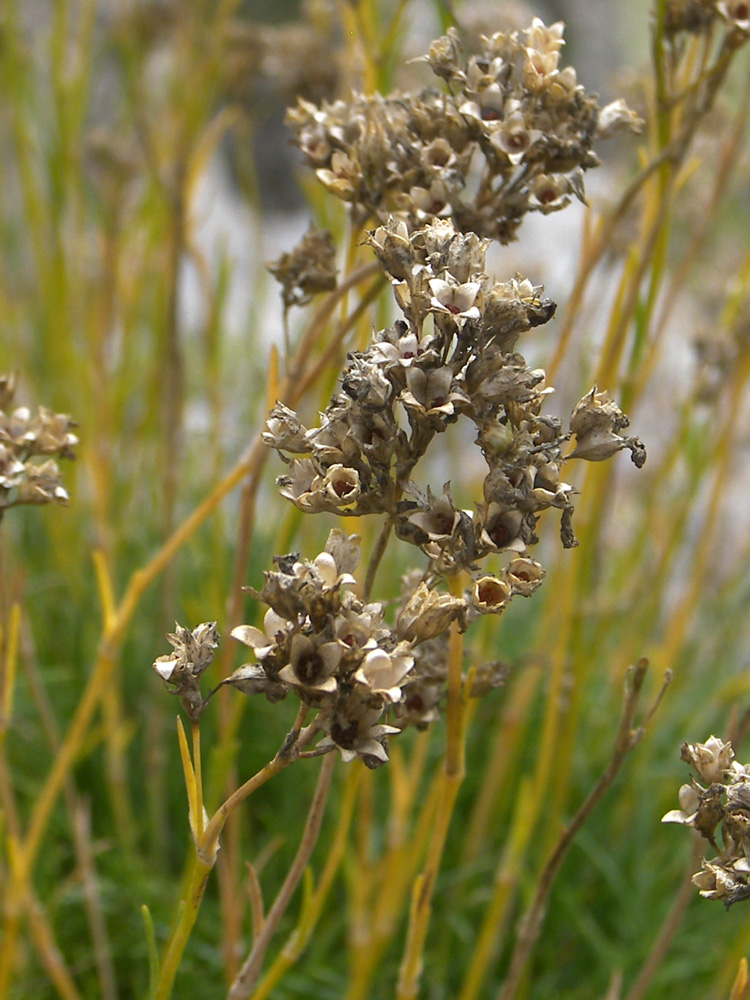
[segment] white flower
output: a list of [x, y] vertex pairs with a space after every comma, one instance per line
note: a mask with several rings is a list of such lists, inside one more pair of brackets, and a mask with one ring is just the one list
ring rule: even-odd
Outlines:
[[356, 194], [360, 177], [360, 172], [356, 163], [345, 154], [339, 151], [334, 151], [331, 157], [331, 168], [321, 168], [316, 171], [316, 175], [321, 182], [330, 192], [346, 201], [353, 200]]
[[323, 749], [335, 746], [344, 761], [349, 762], [360, 756], [368, 766], [379, 766], [389, 760], [385, 742], [387, 735], [400, 733], [398, 728], [388, 725], [376, 723], [383, 713], [381, 707], [367, 710], [354, 719], [335, 711], [329, 718], [321, 720], [328, 735], [318, 742], [317, 748]]
[[623, 99], [618, 99], [601, 108], [598, 113], [596, 135], [596, 139], [608, 138], [620, 131], [626, 129], [638, 133], [643, 129], [643, 121], [626, 103]]
[[667, 823], [677, 823], [685, 825], [692, 825], [697, 814], [700, 802], [700, 798], [696, 789], [691, 784], [683, 784], [680, 788], [678, 796], [681, 808], [668, 811], [662, 818], [660, 822]]
[[745, 0], [719, 0], [716, 5], [717, 10], [726, 20], [735, 25], [743, 31], [750, 31], [750, 4]]
[[398, 702], [402, 697], [401, 684], [414, 665], [414, 657], [405, 651], [409, 647], [402, 644], [399, 652], [399, 647], [391, 653], [379, 648], [374, 649], [367, 653], [360, 667], [354, 674], [354, 680], [366, 686], [373, 693], [392, 703]]
[[264, 616], [262, 630], [250, 625], [240, 625], [231, 630], [230, 636], [252, 649], [260, 661], [274, 649], [277, 644], [293, 627], [293, 623], [284, 618], [269, 607]]
[[309, 637], [296, 633], [292, 638], [289, 663], [279, 671], [279, 679], [302, 691], [328, 695], [335, 693], [337, 689], [337, 681], [334, 675], [342, 656], [342, 649], [337, 642], [328, 642], [317, 646]]
[[471, 319], [479, 319], [481, 315], [479, 308], [475, 304], [482, 285], [475, 281], [459, 284], [449, 275], [451, 281], [435, 278], [429, 280], [429, 285], [432, 292], [431, 307], [434, 312], [450, 314], [459, 322]]

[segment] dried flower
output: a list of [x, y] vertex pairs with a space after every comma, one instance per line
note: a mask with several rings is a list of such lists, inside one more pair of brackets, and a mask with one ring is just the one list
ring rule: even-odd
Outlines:
[[350, 762], [359, 756], [369, 768], [375, 769], [388, 761], [387, 735], [400, 733], [398, 728], [377, 722], [381, 715], [381, 709], [366, 709], [355, 717], [336, 709], [320, 721], [327, 734], [318, 744], [318, 749], [336, 748], [345, 762]]
[[723, 741], [716, 737], [712, 736], [704, 743], [684, 743], [681, 748], [681, 759], [695, 771], [699, 780], [709, 785], [723, 780], [735, 757], [731, 743]]
[[[255, 655], [221, 683], [276, 701], [293, 693], [310, 712], [299, 743], [307, 755], [332, 751], [375, 768], [388, 760], [388, 738], [411, 724], [422, 728], [438, 717], [448, 674], [448, 633], [480, 615], [501, 613], [517, 593], [527, 598], [543, 583], [544, 568], [525, 553], [538, 542], [537, 525], [545, 509], [559, 510], [562, 545], [573, 546], [573, 488], [562, 480], [565, 447], [575, 434], [573, 457], [599, 461], [626, 447], [641, 466], [646, 454], [639, 440], [620, 435], [628, 420], [606, 394], [592, 390], [574, 409], [569, 432], [543, 410], [550, 388], [541, 369], [531, 369], [515, 347], [521, 335], [553, 319], [556, 306], [522, 274], [500, 282], [485, 273], [489, 240], [510, 241], [527, 211], [548, 213], [584, 197], [583, 172], [597, 164], [592, 143], [639, 122], [622, 101], [602, 109], [577, 83], [575, 70], [561, 66], [562, 23], [547, 26], [537, 18], [525, 32], [503, 32], [482, 39], [482, 51], [464, 62], [455, 30], [433, 44], [425, 61], [449, 85], [446, 93], [429, 90], [387, 98], [375, 93], [316, 105], [302, 98], [287, 117], [309, 165], [328, 191], [347, 203], [355, 226], [375, 225], [364, 237], [388, 279], [402, 317], [375, 333], [370, 344], [348, 355], [336, 390], [316, 426], [307, 428], [293, 410], [278, 402], [269, 415], [262, 441], [278, 452], [287, 469], [277, 480], [281, 494], [304, 513], [328, 512], [344, 518], [383, 513], [397, 536], [426, 555], [427, 568], [406, 578], [393, 626], [381, 602], [364, 603], [351, 588], [360, 553], [359, 538], [335, 530], [315, 560], [301, 559], [297, 552], [277, 557], [260, 590], [245, 588], [267, 607], [261, 627], [240, 624], [231, 634]], [[413, 472], [437, 435], [459, 420], [471, 420], [487, 468], [480, 495], [470, 510], [457, 507], [447, 482], [439, 494], [414, 482]], [[333, 248], [328, 236], [310, 231], [297, 249], [270, 267], [282, 283], [285, 308], [333, 286]], [[177, 653], [154, 664], [196, 715], [202, 707], [194, 664]], [[472, 696], [483, 695], [503, 682], [508, 668], [494, 661], [473, 670]], [[472, 582], [462, 596], [446, 593], [445, 578], [462, 573]], [[684, 820], [707, 827], [712, 815], [699, 804]], [[489, 556], [501, 564], [490, 573], [479, 564]], [[735, 837], [745, 838], [736, 808]]]
[[[59, 468], [52, 457], [74, 459], [78, 437], [71, 431], [75, 424], [71, 417], [65, 414], [57, 414], [45, 407], [40, 406], [35, 414], [26, 406], [10, 411], [16, 387], [16, 376], [2, 376], [0, 380], [0, 516], [5, 508], [22, 504], [45, 504], [50, 502], [67, 503], [70, 497], [62, 484]], [[47, 456], [44, 462], [33, 461], [40, 456]]]
[[527, 557], [515, 557], [506, 568], [506, 578], [514, 594], [518, 593], [527, 598], [542, 584], [545, 573], [544, 567], [539, 563]]
[[335, 694], [338, 685], [334, 675], [341, 660], [342, 651], [337, 642], [316, 643], [313, 639], [297, 632], [292, 636], [289, 654], [289, 663], [279, 671], [279, 679], [295, 688], [305, 702], [316, 704], [320, 703], [322, 699]]
[[292, 252], [282, 254], [278, 260], [266, 266], [282, 287], [282, 297], [286, 310], [293, 305], [304, 305], [316, 294], [334, 289], [336, 285], [335, 247], [332, 235], [328, 230], [316, 230], [312, 225]]
[[461, 631], [465, 629], [465, 620], [466, 604], [464, 600], [429, 588], [423, 581], [418, 586], [399, 613], [396, 624], [396, 631], [399, 638], [409, 640], [417, 644], [444, 633], [455, 619], [460, 622]]
[[167, 634], [167, 639], [173, 647], [174, 653], [160, 656], [153, 662], [153, 667], [165, 683], [171, 693], [179, 695], [189, 718], [197, 721], [205, 705], [200, 689], [200, 678], [212, 661], [219, 644], [219, 635], [216, 621], [199, 625], [192, 631], [175, 623], [175, 632]]
[[574, 409], [570, 421], [570, 429], [576, 440], [576, 447], [567, 458], [581, 458], [591, 461], [604, 461], [620, 450], [626, 448], [630, 450], [633, 463], [639, 468], [645, 463], [646, 457], [645, 448], [637, 437], [622, 437], [618, 432], [628, 426], [629, 422], [627, 418], [605, 392], [598, 392], [595, 385], [588, 394], [581, 399]]
[[743, 32], [750, 32], [750, 4], [745, 0], [719, 0], [716, 4], [716, 8], [720, 15]]
[[734, 861], [722, 864], [702, 860], [702, 871], [692, 876], [692, 881], [698, 888], [701, 896], [708, 899], [721, 899], [727, 908], [736, 903], [750, 898], [750, 865], [745, 858], [739, 858]]
[[400, 701], [402, 696], [401, 686], [414, 664], [414, 657], [407, 651], [410, 646], [403, 644], [390, 653], [380, 648], [373, 649], [366, 654], [360, 666], [353, 675], [354, 680], [368, 689], [371, 693], [387, 702], [394, 703]]
[[702, 871], [693, 876], [693, 882], [705, 898], [722, 900], [727, 908], [736, 902], [750, 898], [750, 766], [738, 764], [731, 744], [712, 736], [704, 743], [684, 743], [681, 749], [681, 758], [692, 767], [698, 778], [681, 787], [679, 792], [680, 810], [670, 810], [661, 821], [687, 825], [697, 830], [719, 856], [713, 861], [702, 860]]
[[512, 588], [507, 581], [491, 576], [483, 576], [475, 582], [472, 594], [472, 603], [474, 608], [482, 614], [492, 613], [496, 614], [503, 611], [512, 597]]

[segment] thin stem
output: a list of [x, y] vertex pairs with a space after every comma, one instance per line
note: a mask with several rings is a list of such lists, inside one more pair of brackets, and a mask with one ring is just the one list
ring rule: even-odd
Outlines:
[[102, 1000], [117, 1000], [118, 992], [112, 956], [102, 904], [101, 894], [98, 882], [91, 836], [91, 811], [89, 803], [84, 800], [79, 800], [74, 818], [73, 831], [77, 854], [81, 868], [81, 875], [84, 898], [92, 940], [94, 959], [97, 969]]
[[62, 1000], [82, 1000], [82, 995], [78, 990], [70, 972], [64, 961], [47, 919], [44, 907], [31, 893], [26, 905], [28, 911], [30, 928], [36, 947], [49, 978], [57, 990]]
[[[364, 768], [351, 768], [349, 772], [334, 839], [328, 854], [323, 871], [314, 892], [301, 913], [298, 924], [292, 932], [277, 958], [252, 995], [252, 1000], [265, 1000], [288, 969], [301, 955], [320, 917], [335, 875], [343, 860], [351, 821]], [[256, 924], [256, 933], [262, 924], [262, 920]]]
[[266, 951], [282, 917], [288, 906], [307, 865], [319, 835], [328, 794], [336, 762], [335, 754], [329, 753], [324, 759], [298, 851], [293, 863], [247, 959], [243, 965], [228, 994], [228, 1000], [248, 1000], [258, 979]]
[[368, 565], [367, 571], [362, 593], [362, 599], [365, 603], [369, 601], [373, 588], [377, 571], [387, 548], [394, 522], [391, 516], [387, 515], [376, 540]]
[[282, 750], [263, 768], [234, 791], [224, 802], [213, 816], [206, 828], [198, 853], [208, 859], [215, 859], [220, 834], [228, 818], [235, 809], [240, 804], [271, 778], [288, 766], [297, 758], [296, 753], [286, 752]]
[[[237, 806], [272, 777], [298, 757], [296, 750], [296, 731], [292, 730], [273, 760], [237, 789], [218, 809], [201, 835], [195, 833], [197, 846], [187, 881], [187, 888], [181, 901], [176, 928], [170, 939], [161, 968], [153, 1000], [167, 1000], [171, 993], [172, 985], [200, 908], [208, 877], [216, 861], [219, 837], [227, 820]], [[199, 761], [200, 746], [198, 741], [194, 746]], [[301, 724], [302, 712], [299, 712], [295, 726]], [[200, 764], [196, 769], [196, 779], [200, 773]], [[196, 819], [196, 830], [200, 824]], [[194, 741], [196, 736], [194, 727], [193, 733]]]
[[185, 899], [181, 903], [177, 926], [170, 940], [168, 948], [161, 966], [153, 1000], [166, 1000], [170, 997], [175, 977], [186, 945], [196, 920], [210, 872], [215, 862], [204, 860], [198, 851], [193, 857]]
[[196, 839], [200, 842], [203, 834], [204, 824], [204, 814], [200, 733], [199, 723], [195, 720], [191, 720], [192, 738], [192, 760], [195, 776], [196, 798], [196, 813], [195, 818], [196, 832]]
[[[521, 922], [518, 936], [507, 977], [498, 996], [498, 1000], [511, 1000], [515, 996], [528, 960], [540, 933], [548, 898], [560, 867], [576, 835], [616, 777], [628, 753], [638, 745], [645, 732], [645, 722], [637, 729], [633, 730], [633, 722], [648, 667], [648, 661], [642, 658], [628, 673], [628, 682], [620, 722], [615, 739], [613, 754], [607, 767], [566, 830], [561, 834], [555, 847], [539, 877], [533, 899]], [[670, 678], [666, 678], [657, 703]], [[645, 721], [653, 715], [653, 708]]]
[[[463, 638], [454, 622], [450, 635], [446, 717], [446, 747], [441, 784], [442, 788], [424, 868], [414, 881], [406, 946], [400, 969], [396, 1000], [413, 1000], [418, 994], [422, 968], [424, 948], [432, 910], [432, 898], [457, 795], [464, 776], [464, 738], [465, 708], [462, 678]], [[451, 590], [458, 590], [458, 581], [454, 577]]]
[[696, 834], [693, 850], [689, 859], [686, 875], [658, 933], [651, 950], [635, 982], [626, 996], [625, 1000], [643, 1000], [655, 974], [661, 966], [671, 943], [681, 923], [689, 904], [695, 893], [692, 877], [703, 850], [703, 840]]

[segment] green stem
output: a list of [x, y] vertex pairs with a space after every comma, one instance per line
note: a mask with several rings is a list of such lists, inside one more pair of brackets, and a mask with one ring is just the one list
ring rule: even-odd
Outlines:
[[171, 995], [174, 980], [185, 949], [197, 917], [213, 862], [205, 860], [196, 851], [185, 897], [181, 903], [178, 922], [167, 949], [159, 974], [153, 1000], [167, 1000]]

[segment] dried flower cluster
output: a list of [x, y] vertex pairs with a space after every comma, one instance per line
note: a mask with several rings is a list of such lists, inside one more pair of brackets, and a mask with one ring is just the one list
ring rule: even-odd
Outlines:
[[358, 226], [373, 218], [383, 224], [392, 214], [404, 220], [412, 230], [434, 216], [454, 218], [457, 229], [508, 243], [527, 211], [551, 212], [566, 206], [573, 196], [583, 199], [583, 172], [599, 163], [592, 144], [625, 128], [638, 131], [642, 122], [621, 100], [600, 109], [595, 97], [587, 96], [572, 67], [560, 68], [563, 23], [548, 26], [536, 17], [525, 32], [498, 33], [483, 39], [484, 49], [464, 63], [459, 38], [454, 29], [433, 44], [426, 59], [434, 73], [447, 83], [448, 93], [431, 89], [388, 97], [359, 95], [318, 106], [302, 99], [287, 115], [299, 145], [320, 180], [330, 192], [348, 203]]
[[731, 30], [737, 30], [744, 33], [750, 32], [750, 4], [744, 0], [668, 0], [664, 11], [666, 33], [673, 34], [682, 31], [697, 33], [707, 32], [716, 21], [723, 20]]
[[695, 773], [690, 783], [682, 785], [679, 792], [680, 809], [668, 811], [661, 821], [688, 825], [698, 831], [718, 854], [713, 860], [702, 859], [702, 870], [691, 879], [705, 898], [722, 900], [727, 908], [736, 902], [750, 898], [750, 765], [737, 763], [731, 743], [712, 736], [704, 744], [682, 744], [681, 757]]
[[233, 97], [248, 101], [256, 112], [262, 113], [277, 106], [282, 108], [302, 95], [311, 100], [318, 100], [332, 96], [340, 85], [340, 54], [333, 16], [333, 7], [325, 0], [301, 0], [296, 18], [273, 24], [255, 22], [242, 13], [230, 20], [226, 32], [223, 71]]
[[[535, 529], [540, 512], [553, 506], [562, 512], [562, 540], [567, 547], [576, 544], [571, 525], [573, 488], [560, 479], [564, 444], [575, 434], [577, 445], [568, 457], [600, 461], [627, 447], [638, 467], [646, 460], [640, 440], [620, 435], [628, 420], [606, 395], [592, 390], [576, 405], [568, 431], [563, 432], [559, 420], [541, 413], [548, 392], [542, 370], [531, 370], [515, 348], [519, 334], [550, 319], [556, 307], [525, 279], [496, 283], [484, 274], [486, 242], [473, 234], [457, 234], [451, 220], [437, 220], [410, 235], [404, 222], [391, 219], [367, 238], [391, 280], [404, 319], [377, 334], [367, 351], [350, 354], [340, 385], [317, 428], [308, 430], [288, 407], [277, 405], [271, 413], [263, 439], [289, 463], [289, 473], [279, 479], [282, 494], [304, 512], [330, 511], [345, 516], [386, 512], [394, 518], [398, 536], [422, 548], [440, 574], [474, 569], [487, 554], [507, 551], [522, 554], [537, 541]], [[418, 488], [409, 477], [434, 437], [463, 416], [475, 423], [477, 443], [489, 468], [475, 513], [457, 509], [447, 484], [439, 498]], [[498, 610], [481, 599], [477, 608]]]
[[336, 250], [332, 235], [329, 230], [318, 230], [311, 226], [297, 246], [290, 252], [282, 254], [278, 260], [267, 265], [269, 271], [282, 286], [282, 298], [286, 310], [294, 305], [301, 306], [307, 304], [315, 294], [336, 288]]
[[[295, 554], [277, 557], [261, 591], [249, 591], [268, 608], [261, 628], [241, 624], [231, 634], [253, 651], [254, 659], [221, 682], [276, 702], [294, 691], [310, 720], [296, 738], [296, 751], [309, 755], [337, 749], [346, 760], [359, 756], [372, 768], [388, 760], [387, 738], [409, 725], [424, 726], [437, 718], [445, 690], [451, 624], [463, 631], [479, 615], [501, 614], [515, 595], [530, 596], [542, 583], [545, 569], [528, 555], [543, 510], [560, 510], [562, 545], [574, 546], [572, 487], [560, 478], [566, 459], [601, 461], [626, 448], [639, 468], [647, 458], [640, 439], [623, 434], [629, 420], [606, 394], [593, 387], [574, 408], [568, 429], [542, 409], [549, 392], [544, 371], [531, 369], [516, 348], [519, 336], [551, 319], [556, 305], [521, 275], [499, 283], [485, 273], [488, 238], [509, 239], [526, 210], [561, 208], [571, 193], [581, 193], [581, 171], [594, 163], [590, 142], [636, 120], [621, 102], [600, 111], [576, 84], [574, 71], [558, 69], [562, 25], [547, 28], [536, 19], [521, 40], [516, 33], [486, 39], [486, 52], [459, 70], [457, 37], [452, 34], [434, 44], [427, 61], [452, 91], [389, 99], [356, 97], [319, 110], [302, 101], [292, 115], [302, 145], [324, 184], [351, 203], [359, 220], [374, 216], [381, 224], [364, 235], [391, 285], [402, 318], [376, 333], [367, 349], [349, 354], [337, 389], [318, 426], [306, 428], [295, 411], [278, 402], [271, 412], [262, 438], [289, 467], [278, 480], [282, 495], [304, 512], [344, 516], [383, 515], [398, 538], [422, 550], [428, 565], [404, 577], [400, 604], [387, 622], [385, 604], [360, 598], [350, 588], [359, 559], [359, 538], [332, 530], [325, 551], [311, 562]], [[411, 475], [435, 437], [463, 417], [472, 422], [487, 469], [480, 499], [471, 511], [458, 508], [447, 482], [438, 495], [414, 482]], [[175, 654], [157, 659], [153, 666], [195, 720], [205, 707], [199, 681], [218, 640], [214, 623], [170, 635]], [[325, 238], [310, 232], [299, 248], [273, 265], [288, 307], [333, 280], [332, 254]], [[494, 662], [474, 668], [471, 695], [477, 697], [502, 683], [507, 668]], [[476, 150], [484, 156], [482, 176], [473, 201], [462, 200]], [[461, 574], [447, 594], [443, 581]], [[492, 572], [481, 563], [493, 556]]]
[[173, 653], [158, 657], [153, 663], [154, 668], [171, 692], [179, 695], [186, 712], [191, 719], [198, 719], [206, 703], [200, 692], [200, 680], [203, 673], [213, 660], [220, 640], [216, 622], [202, 624], [192, 631], [175, 623], [175, 632], [167, 634], [167, 639], [173, 647]]
[[15, 376], [0, 376], [0, 516], [6, 508], [23, 504], [67, 503], [70, 497], [62, 485], [59, 470], [54, 458], [75, 458], [74, 449], [79, 441], [71, 430], [75, 425], [71, 418], [64, 414], [57, 414], [45, 407], [39, 407], [35, 415], [28, 407], [19, 407], [11, 411], [16, 385]]
[[[316, 715], [297, 744], [303, 746], [317, 735], [322, 736], [310, 754], [321, 754], [335, 747], [346, 761], [359, 755], [370, 768], [382, 765], [387, 759], [387, 735], [399, 732], [406, 725], [423, 725], [434, 719], [445, 678], [445, 651], [429, 644], [444, 633], [455, 619], [464, 627], [469, 601], [428, 589], [424, 582], [408, 581], [404, 600], [393, 627], [386, 624], [382, 602], [365, 603], [346, 587], [357, 582], [352, 574], [360, 558], [359, 538], [333, 529], [323, 552], [310, 562], [293, 555], [276, 558], [276, 570], [266, 573], [263, 590], [252, 594], [268, 606], [261, 629], [248, 625], [236, 626], [231, 635], [252, 650], [258, 662], [245, 664], [223, 681], [246, 694], [263, 694], [272, 702], [284, 699], [292, 690]], [[212, 659], [219, 640], [215, 623], [204, 623], [192, 632], [180, 626], [168, 637], [175, 653], [157, 658], [153, 667], [173, 692], [180, 695], [190, 718], [198, 719], [213, 691], [204, 699], [199, 692], [200, 677]], [[519, 560], [517, 589], [524, 594], [534, 589], [534, 564]], [[483, 672], [501, 681], [501, 670], [493, 663]], [[393, 706], [395, 725], [383, 724], [384, 711]], [[482, 677], [487, 690], [492, 686], [492, 677]]]

